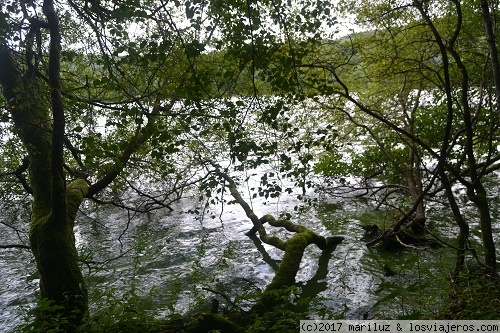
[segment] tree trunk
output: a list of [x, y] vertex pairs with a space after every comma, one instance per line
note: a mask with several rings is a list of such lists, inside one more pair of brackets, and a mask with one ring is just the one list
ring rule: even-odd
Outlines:
[[474, 187], [474, 190], [469, 190], [469, 198], [474, 202], [478, 209], [480, 218], [480, 224], [484, 255], [485, 264], [494, 272], [496, 272], [496, 255], [495, 244], [493, 239], [492, 228], [492, 223], [489, 205], [487, 197], [486, 192], [481, 182], [477, 182]]
[[457, 278], [463, 270], [465, 263], [465, 258], [467, 246], [467, 242], [469, 237], [469, 226], [463, 216], [460, 210], [459, 206], [453, 193], [450, 181], [445, 171], [441, 169], [440, 174], [441, 180], [445, 190], [447, 198], [453, 213], [454, 219], [457, 224], [459, 228], [459, 233], [457, 239], [457, 249], [455, 265], [454, 274], [454, 278]]
[[420, 166], [420, 160], [418, 156], [415, 151], [418, 148], [413, 144], [410, 148], [410, 156], [408, 164], [409, 169], [406, 173], [406, 180], [410, 194], [410, 196], [412, 203], [417, 205], [415, 213], [415, 217], [411, 225], [412, 231], [419, 233], [424, 231], [426, 219], [424, 202], [421, 198], [423, 191], [423, 187]]
[[[41, 306], [37, 316], [38, 323], [42, 323], [47, 317], [66, 319], [68, 323], [62, 328], [70, 333], [79, 324], [87, 312], [88, 306], [85, 286], [78, 262], [73, 229], [75, 217], [81, 202], [87, 193], [87, 183], [78, 179], [66, 187], [61, 169], [62, 162], [58, 163], [59, 169], [55, 170], [53, 143], [61, 138], [55, 138], [50, 113], [51, 106], [47, 105], [45, 97], [39, 95], [41, 82], [29, 71], [22, 76], [6, 46], [0, 46], [0, 83], [18, 134], [29, 155], [29, 178], [33, 197], [30, 236], [31, 247], [41, 276], [40, 281], [41, 297], [52, 303], [56, 307]], [[57, 313], [45, 311], [51, 309]], [[54, 181], [54, 176], [60, 178]], [[53, 321], [49, 320], [44, 325]], [[62, 157], [59, 151], [58, 156]]]
[[492, 69], [493, 76], [495, 87], [496, 107], [497, 113], [500, 113], [500, 62], [498, 54], [498, 50], [496, 46], [496, 41], [495, 36], [494, 25], [491, 19], [490, 10], [489, 5], [487, 0], [480, 0], [481, 9], [482, 17], [485, 29], [485, 33], [487, 40], [490, 53], [490, 58]]
[[[411, 227], [414, 232], [423, 232], [425, 227], [426, 219], [424, 201], [422, 197], [423, 193], [423, 189], [421, 165], [421, 160], [417, 143], [413, 139], [408, 143], [409, 149], [409, 153], [405, 175], [412, 203], [416, 205], [415, 217], [411, 224]], [[402, 103], [402, 107], [406, 115], [406, 131], [414, 136], [415, 132], [415, 115], [420, 104], [421, 89], [420, 88], [414, 103], [411, 107], [411, 110], [407, 111], [410, 106], [404, 101], [409, 98], [409, 94], [405, 95]]]
[[87, 192], [88, 184], [83, 180], [77, 180], [67, 186], [66, 198], [68, 210], [67, 218], [63, 221], [55, 221], [50, 207], [41, 207], [35, 203], [39, 208], [33, 212], [30, 233], [30, 242], [40, 275], [40, 288], [41, 298], [52, 301], [54, 305], [63, 307], [54, 311], [41, 307], [37, 315], [37, 321], [42, 321], [49, 317], [61, 316], [61, 319], [68, 319], [68, 324], [63, 326], [66, 331], [73, 331], [80, 323], [88, 311], [88, 300], [85, 285], [79, 264], [73, 229], [76, 214], [81, 203]]
[[[495, 245], [493, 241], [491, 227], [491, 217], [486, 192], [482, 184], [478, 182], [475, 187], [474, 201], [478, 208], [480, 215], [480, 222], [482, 234], [483, 245], [485, 253], [485, 263], [495, 271], [496, 271], [496, 262]], [[489, 4], [487, 0], [480, 0], [481, 9], [484, 26], [490, 54], [491, 65], [495, 87], [496, 107], [497, 114], [492, 115], [494, 119], [498, 119], [500, 111], [500, 62], [495, 38], [494, 23], [491, 19]]]

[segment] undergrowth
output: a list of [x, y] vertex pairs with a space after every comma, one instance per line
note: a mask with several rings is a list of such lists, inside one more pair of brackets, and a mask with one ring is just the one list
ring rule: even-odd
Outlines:
[[455, 282], [454, 292], [450, 297], [449, 305], [439, 311], [437, 319], [460, 320], [496, 320], [500, 319], [500, 314], [498, 310], [500, 306], [500, 276], [487, 273], [480, 270], [463, 274]]

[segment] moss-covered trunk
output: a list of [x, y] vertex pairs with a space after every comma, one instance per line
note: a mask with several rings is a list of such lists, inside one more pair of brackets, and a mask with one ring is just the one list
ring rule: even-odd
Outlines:
[[30, 232], [30, 241], [32, 250], [36, 260], [38, 270], [40, 274], [40, 288], [41, 298], [53, 302], [52, 304], [63, 307], [52, 311], [44, 307], [40, 308], [37, 320], [42, 321], [48, 318], [58, 316], [68, 321], [68, 325], [63, 325], [67, 331], [71, 331], [82, 322], [81, 321], [88, 311], [88, 302], [86, 290], [78, 259], [73, 228], [77, 210], [87, 192], [88, 187], [85, 181], [78, 180], [68, 185], [66, 196], [68, 211], [67, 218], [63, 221], [54, 220], [51, 207], [42, 207], [40, 203], [34, 202], [38, 209], [33, 211]]
[[[27, 189], [32, 195], [32, 214], [30, 223], [30, 242], [40, 275], [40, 285], [41, 297], [49, 301], [52, 307], [41, 306], [37, 314], [37, 322], [45, 326], [56, 317], [68, 322], [58, 328], [69, 332], [73, 331], [87, 312], [88, 305], [84, 282], [79, 266], [73, 227], [77, 211], [88, 190], [87, 183], [83, 180], [76, 180], [66, 186], [63, 168], [64, 113], [61, 97], [60, 67], [59, 65], [60, 39], [56, 14], [51, 1], [45, 1], [43, 9], [50, 27], [51, 38], [49, 64], [49, 80], [48, 84], [37, 77], [33, 66], [24, 67], [17, 62], [22, 62], [6, 45], [0, 45], [0, 84], [17, 133], [29, 156], [29, 184]], [[43, 94], [50, 91], [50, 100]], [[33, 52], [27, 44], [26, 53]]]

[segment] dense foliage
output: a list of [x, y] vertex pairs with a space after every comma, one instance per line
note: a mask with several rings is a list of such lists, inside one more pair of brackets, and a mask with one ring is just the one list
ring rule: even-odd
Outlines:
[[[19, 239], [3, 248], [21, 247], [32, 250], [41, 274], [41, 314], [35, 316], [44, 331], [53, 318], [66, 318], [52, 329], [75, 329], [86, 317], [88, 309], [87, 291], [79, 266], [73, 230], [82, 201], [115, 205], [139, 214], [167, 208], [196, 189], [208, 205], [223, 202], [227, 186], [242, 208], [245, 201], [235, 195], [237, 181], [249, 170], [266, 167], [259, 186], [250, 189], [252, 195], [271, 199], [300, 188], [302, 200], [310, 188], [331, 195], [365, 197], [397, 214], [393, 225], [383, 233], [385, 238], [410, 229], [416, 234], [426, 232], [426, 202], [438, 198], [454, 218], [458, 231], [453, 249], [457, 252], [453, 280], [463, 274], [466, 259], [474, 257], [487, 276], [496, 275], [497, 265], [493, 211], [484, 181], [500, 167], [499, 128], [500, 69], [495, 35], [497, 8], [487, 1], [346, 1], [337, 5], [324, 0], [273, 1], [166, 1], [146, 0], [106, 1], [70, 0], [62, 2], [45, 1], [5, 1], [0, 4], [0, 103], [1, 131], [0, 150], [0, 195], [6, 222], [1, 223]], [[262, 223], [274, 221], [244, 208], [261, 238], [266, 239]], [[474, 221], [466, 220], [457, 189], [463, 189], [474, 208]], [[290, 225], [286, 214], [276, 225], [325, 243], [302, 228]], [[470, 225], [478, 221], [481, 233], [480, 249], [470, 244]], [[344, 17], [350, 17], [354, 31], [348, 32]], [[31, 222], [8, 218], [24, 214]], [[276, 291], [267, 288], [262, 300]], [[287, 179], [286, 187], [275, 179]], [[257, 318], [252, 329], [259, 331]], [[278, 248], [284, 244], [272, 239]]]

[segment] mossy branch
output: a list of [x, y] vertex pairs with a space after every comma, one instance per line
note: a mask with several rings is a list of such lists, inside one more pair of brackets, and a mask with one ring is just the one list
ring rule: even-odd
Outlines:
[[263, 224], [267, 222], [272, 226], [285, 228], [287, 231], [304, 234], [307, 240], [307, 245], [311, 244], [315, 244], [322, 250], [340, 243], [343, 238], [341, 237], [332, 237], [326, 238], [315, 233], [304, 226], [298, 225], [288, 220], [278, 220], [268, 213], [260, 218], [258, 218], [249, 205], [242, 197], [237, 188], [235, 181], [226, 173], [222, 171], [220, 166], [211, 160], [210, 164], [214, 167], [217, 174], [227, 182], [227, 186], [232, 196], [235, 200], [243, 209], [246, 215], [252, 222], [254, 226], [249, 233], [253, 230], [256, 230], [259, 234], [260, 238], [266, 243], [285, 251], [287, 245], [287, 241], [283, 241], [277, 237], [272, 236], [268, 236]]
[[75, 221], [77, 212], [80, 205], [84, 198], [86, 197], [89, 187], [86, 181], [82, 179], [78, 179], [67, 185], [66, 192], [67, 216], [67, 220], [70, 222]]
[[[276, 220], [273, 216], [268, 214], [258, 218], [249, 205], [240, 194], [234, 181], [228, 174], [222, 171], [219, 165], [214, 162], [209, 162], [215, 169], [217, 174], [226, 181], [226, 185], [235, 201], [244, 209], [246, 215], [252, 222], [254, 226], [251, 230], [256, 229], [262, 241], [284, 251], [284, 256], [279, 266], [273, 279], [265, 290], [262, 299], [251, 310], [259, 313], [274, 306], [278, 301], [271, 291], [280, 289], [284, 289], [291, 286], [295, 283], [295, 278], [300, 266], [300, 264], [305, 248], [311, 244], [315, 244], [322, 250], [332, 248], [342, 241], [344, 237], [330, 237], [326, 238], [317, 234], [305, 227], [286, 220]], [[289, 239], [284, 241], [277, 237], [267, 235], [266, 231], [263, 224], [267, 222], [274, 227], [281, 227], [296, 234]]]

